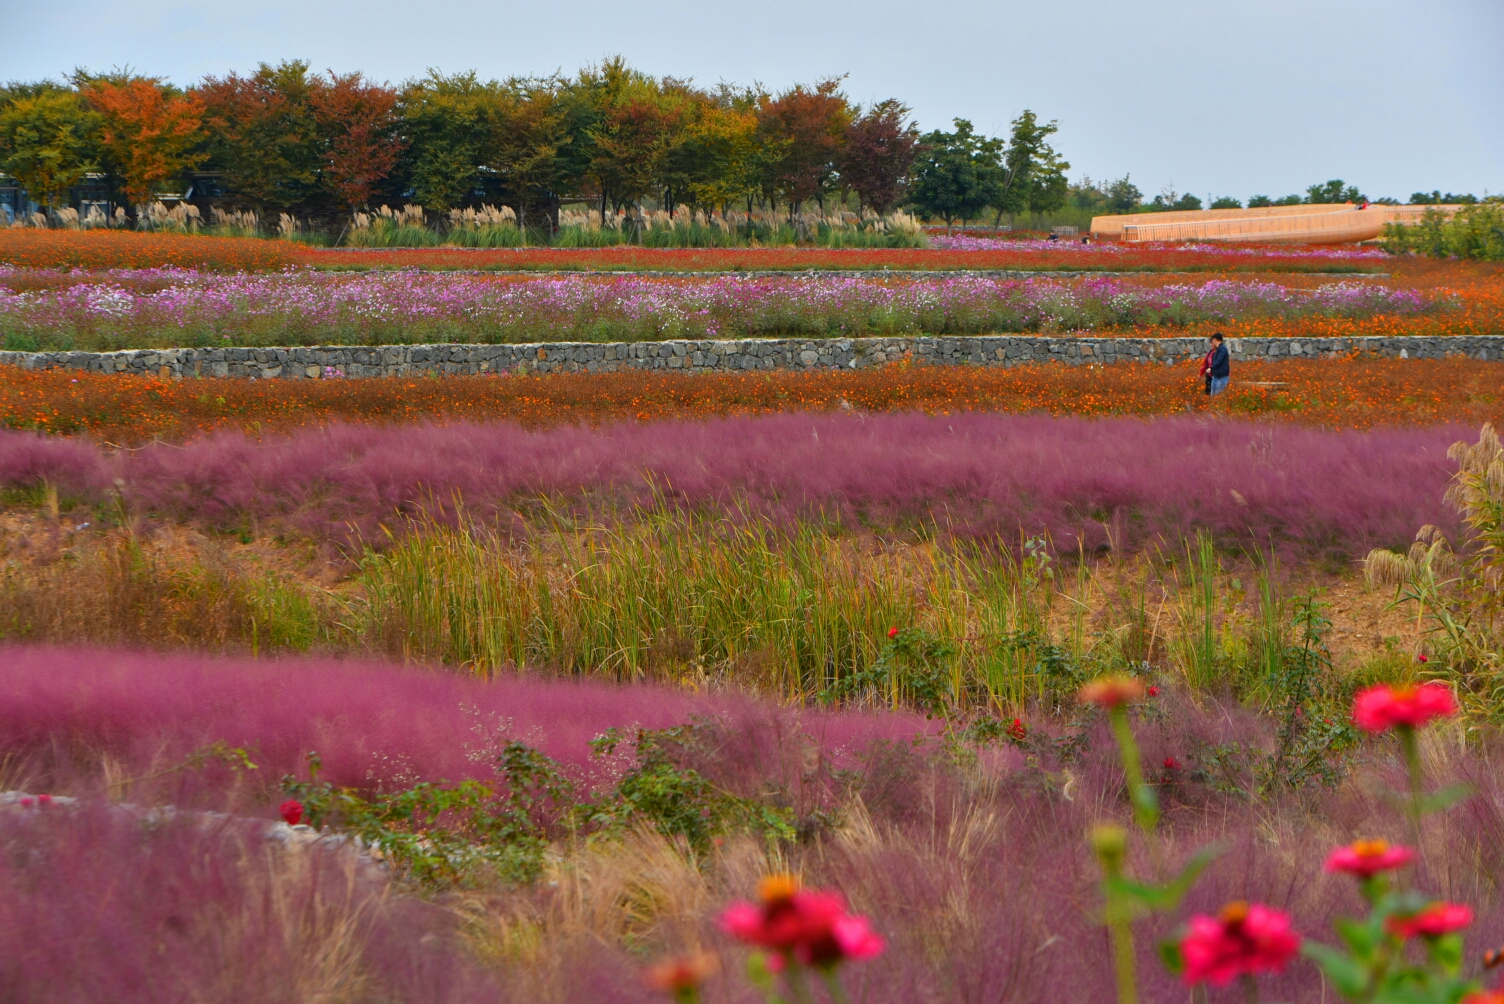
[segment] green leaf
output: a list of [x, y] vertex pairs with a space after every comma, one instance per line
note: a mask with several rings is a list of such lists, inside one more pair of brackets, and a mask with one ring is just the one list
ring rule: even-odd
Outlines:
[[1465, 782], [1451, 785], [1421, 799], [1418, 804], [1420, 813], [1426, 814], [1443, 811], [1470, 795], [1474, 789]]
[[1150, 911], [1161, 912], [1175, 909], [1194, 881], [1210, 862], [1220, 855], [1223, 849], [1215, 846], [1203, 849], [1191, 858], [1176, 877], [1163, 885], [1146, 885], [1121, 877], [1104, 879], [1103, 885], [1110, 898], [1116, 896]]
[[1368, 973], [1360, 964], [1342, 953], [1328, 946], [1314, 942], [1306, 942], [1301, 949], [1302, 953], [1318, 965], [1340, 995], [1349, 998], [1355, 998], [1364, 993], [1369, 983]]
[[1160, 957], [1167, 971], [1174, 976], [1180, 976], [1184, 970], [1184, 960], [1179, 944], [1173, 941], [1161, 941], [1158, 946]]
[[1384, 936], [1380, 921], [1373, 919], [1361, 921], [1340, 917], [1334, 924], [1335, 929], [1353, 954], [1365, 960], [1371, 957], [1376, 948], [1383, 942]]
[[1428, 953], [1435, 964], [1442, 968], [1450, 974], [1455, 974], [1460, 967], [1463, 957], [1463, 941], [1460, 934], [1453, 933], [1429, 941], [1427, 947]]

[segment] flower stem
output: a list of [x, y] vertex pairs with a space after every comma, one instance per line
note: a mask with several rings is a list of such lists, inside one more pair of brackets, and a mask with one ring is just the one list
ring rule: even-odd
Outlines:
[[1397, 728], [1406, 763], [1409, 783], [1409, 803], [1408, 812], [1413, 846], [1419, 848], [1422, 811], [1423, 785], [1424, 781], [1420, 760], [1416, 730], [1410, 726], [1400, 724]]
[[1152, 787], [1145, 783], [1142, 771], [1141, 757], [1125, 706], [1119, 705], [1112, 708], [1109, 713], [1110, 723], [1121, 754], [1136, 822], [1144, 834], [1151, 834], [1157, 823], [1160, 813], [1157, 797]]

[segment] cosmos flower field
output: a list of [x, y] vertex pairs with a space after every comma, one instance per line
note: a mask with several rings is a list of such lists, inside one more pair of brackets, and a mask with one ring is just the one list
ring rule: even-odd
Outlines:
[[[1498, 512], [1504, 511], [1504, 362], [1338, 358], [1236, 363], [1229, 392], [1207, 399], [1194, 366], [889, 367], [851, 372], [687, 375], [644, 373], [281, 381], [144, 378], [0, 366], [0, 997], [31, 1001], [824, 1001], [1364, 1001], [1493, 1004], [1489, 950], [1503, 945], [1500, 635]], [[325, 251], [228, 238], [0, 232], [0, 334], [11, 349], [1020, 331], [1260, 335], [1503, 334], [1498, 271], [1356, 248], [1123, 247], [932, 235], [929, 249]]]

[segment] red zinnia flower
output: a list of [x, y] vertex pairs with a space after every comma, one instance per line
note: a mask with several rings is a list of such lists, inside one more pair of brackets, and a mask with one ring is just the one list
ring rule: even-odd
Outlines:
[[1163, 762], [1163, 765], [1165, 769], [1172, 771], [1179, 769], [1181, 764], [1173, 757], [1166, 757]]
[[1437, 682], [1431, 682], [1418, 687], [1378, 685], [1361, 690], [1354, 699], [1353, 720], [1357, 726], [1371, 733], [1382, 732], [1397, 726], [1420, 727], [1437, 718], [1449, 717], [1457, 712], [1458, 706], [1450, 687]]
[[1017, 741], [1021, 741], [1025, 739], [1027, 735], [1027, 728], [1019, 718], [1015, 718], [1008, 728], [1007, 733], [1009, 737]]
[[1462, 1004], [1504, 1004], [1504, 991], [1480, 991], [1472, 994], [1463, 999]]
[[1157, 685], [1151, 685], [1147, 690], [1147, 695], [1152, 698], [1158, 696], [1160, 691]]
[[1129, 676], [1113, 675], [1100, 678], [1082, 687], [1078, 695], [1082, 703], [1092, 703], [1104, 708], [1113, 708], [1125, 703], [1137, 700], [1144, 696], [1145, 690], [1144, 685], [1138, 680]]
[[1205, 981], [1215, 986], [1224, 986], [1237, 976], [1281, 971], [1299, 949], [1301, 937], [1292, 929], [1290, 915], [1260, 904], [1235, 902], [1226, 906], [1216, 918], [1200, 914], [1190, 919], [1186, 935], [1180, 945], [1184, 966], [1183, 979], [1188, 986]]
[[1411, 848], [1390, 844], [1383, 840], [1361, 840], [1332, 851], [1325, 864], [1325, 870], [1332, 873], [1348, 873], [1367, 879], [1380, 872], [1399, 868], [1412, 862], [1416, 854]]
[[1467, 905], [1437, 902], [1408, 917], [1390, 917], [1385, 925], [1389, 931], [1402, 937], [1415, 937], [1436, 938], [1462, 929], [1472, 924], [1473, 912]]
[[888, 635], [889, 639], [895, 639], [899, 633], [899, 629], [895, 626], [890, 628]]
[[279, 806], [279, 812], [288, 825], [298, 825], [304, 817], [304, 806], [295, 799], [288, 799]]
[[741, 902], [733, 904], [723, 912], [719, 922], [722, 928], [743, 942], [777, 953], [782, 962], [792, 959], [803, 965], [830, 968], [845, 960], [871, 958], [883, 952], [884, 940], [872, 931], [865, 917], [848, 914], [844, 900], [838, 892], [800, 889], [796, 878], [784, 875], [765, 878], [759, 888], [760, 905]]

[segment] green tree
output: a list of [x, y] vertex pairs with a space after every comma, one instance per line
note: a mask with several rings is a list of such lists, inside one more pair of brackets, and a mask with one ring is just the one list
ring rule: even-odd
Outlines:
[[1242, 202], [1234, 197], [1228, 196], [1224, 196], [1216, 199], [1210, 205], [1210, 209], [1239, 209], [1243, 208]]
[[909, 190], [908, 202], [926, 217], [944, 219], [948, 229], [955, 220], [974, 218], [990, 205], [998, 205], [1003, 193], [1005, 170], [1002, 163], [1002, 140], [976, 134], [971, 121], [955, 118], [953, 132], [933, 131], [923, 136], [921, 151], [916, 161], [914, 178]]
[[306, 61], [285, 61], [274, 67], [262, 62], [251, 76], [207, 77], [194, 91], [203, 102], [209, 166], [221, 172], [227, 188], [262, 210], [285, 209], [308, 200], [318, 191], [323, 145]]
[[1333, 179], [1323, 183], [1309, 186], [1303, 202], [1310, 204], [1323, 204], [1360, 203], [1368, 201], [1356, 186], [1348, 185], [1341, 179]]
[[401, 136], [407, 145], [405, 172], [417, 202], [438, 212], [463, 204], [480, 184], [482, 166], [490, 157], [498, 123], [501, 84], [480, 81], [474, 72], [445, 77], [432, 70], [427, 77], [405, 84], [398, 103]]
[[1143, 194], [1136, 186], [1131, 183], [1129, 174], [1125, 174], [1122, 178], [1111, 183], [1107, 189], [1108, 205], [1115, 213], [1126, 214], [1135, 212], [1143, 202]]
[[95, 169], [95, 137], [100, 117], [85, 106], [76, 91], [49, 85], [36, 93], [15, 97], [0, 108], [0, 169], [13, 178], [36, 200], [52, 207], [88, 172]]
[[528, 207], [542, 205], [551, 226], [556, 225], [560, 193], [580, 182], [571, 172], [574, 163], [567, 153], [574, 139], [570, 130], [571, 97], [559, 77], [511, 79], [497, 90], [493, 126], [487, 146], [484, 166], [496, 176], [517, 205], [519, 225], [526, 227]]
[[998, 224], [1003, 214], [1016, 215], [1022, 212], [1047, 213], [1064, 207], [1069, 190], [1066, 172], [1070, 167], [1047, 142], [1048, 137], [1058, 132], [1058, 121], [1040, 124], [1035, 113], [1026, 109], [1011, 125], [1010, 140], [1002, 160], [1003, 171], [998, 192], [990, 203], [996, 208]]

